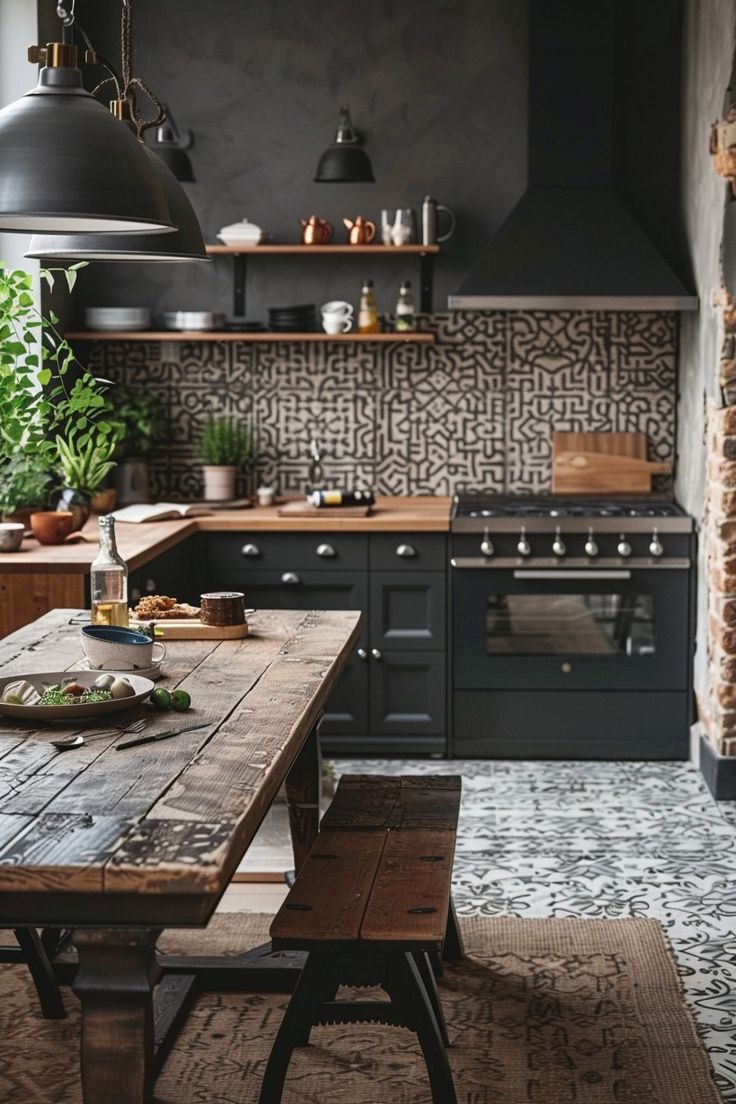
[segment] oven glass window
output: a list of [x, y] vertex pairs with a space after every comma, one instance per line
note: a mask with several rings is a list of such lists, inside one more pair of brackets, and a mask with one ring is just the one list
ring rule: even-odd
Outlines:
[[493, 594], [488, 597], [486, 611], [486, 650], [491, 655], [522, 655], [639, 656], [655, 654], [655, 604], [653, 594], [573, 594], [520, 594]]

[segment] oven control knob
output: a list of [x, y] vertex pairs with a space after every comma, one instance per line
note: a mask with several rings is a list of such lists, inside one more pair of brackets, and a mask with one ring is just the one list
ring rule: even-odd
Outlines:
[[659, 537], [657, 528], [655, 527], [653, 531], [651, 540], [649, 546], [650, 555], [654, 557], [660, 557], [664, 554], [664, 549]]
[[526, 530], [524, 526], [522, 526], [519, 539], [517, 545], [517, 550], [520, 556], [527, 557], [531, 555], [531, 546], [526, 535]]
[[585, 554], [590, 558], [596, 557], [599, 553], [599, 548], [594, 538], [593, 528], [589, 528], [587, 538], [584, 547]]
[[480, 547], [481, 553], [487, 557], [493, 556], [495, 550], [489, 534], [487, 527], [484, 531], [484, 535]]
[[555, 535], [552, 546], [552, 550], [554, 555], [559, 558], [566, 556], [567, 549], [564, 540], [562, 539], [560, 527], [558, 526], [555, 531]]
[[620, 534], [617, 549], [619, 556], [624, 557], [630, 557], [632, 549], [624, 534]]

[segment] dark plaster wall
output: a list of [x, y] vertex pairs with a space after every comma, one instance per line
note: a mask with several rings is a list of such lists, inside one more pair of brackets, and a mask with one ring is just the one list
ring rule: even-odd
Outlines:
[[[438, 269], [437, 303], [442, 306], [522, 191], [526, 182], [527, 10], [526, 0], [380, 0], [363, 6], [341, 0], [272, 0], [258, 5], [231, 0], [160, 0], [150, 3], [135, 3], [135, 68], [196, 134], [191, 154], [198, 182], [186, 186], [210, 242], [221, 226], [246, 215], [282, 241], [297, 240], [299, 216], [317, 213], [341, 227], [336, 240], [343, 240], [342, 216], [364, 215], [379, 220], [382, 206], [418, 205], [428, 191], [457, 210], [460, 227]], [[250, 315], [258, 317], [269, 304], [358, 297], [361, 276], [375, 276], [380, 306], [392, 310], [400, 277], [417, 278], [417, 269], [388, 262], [263, 259], [251, 265], [249, 284]], [[84, 280], [81, 291], [88, 302], [150, 302], [155, 306], [230, 309], [230, 262], [226, 259], [184, 270], [97, 266]], [[340, 102], [349, 102], [356, 125], [364, 131], [378, 183], [371, 185], [318, 185], [311, 182], [320, 152], [332, 140]], [[116, 58], [118, 2], [78, 0], [77, 15], [99, 48]]]

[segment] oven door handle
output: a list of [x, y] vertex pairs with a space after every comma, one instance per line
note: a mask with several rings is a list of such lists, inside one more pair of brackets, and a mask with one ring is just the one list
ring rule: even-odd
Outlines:
[[631, 571], [626, 569], [575, 570], [555, 569], [532, 569], [515, 569], [513, 573], [514, 579], [529, 579], [552, 580], [568, 579], [583, 580], [627, 580], [631, 578]]

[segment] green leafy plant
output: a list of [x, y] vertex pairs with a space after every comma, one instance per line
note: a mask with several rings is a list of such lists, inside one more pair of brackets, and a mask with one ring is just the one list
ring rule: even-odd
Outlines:
[[[117, 446], [117, 440], [102, 432], [98, 434], [94, 431], [84, 435], [73, 432], [65, 439], [60, 436], [55, 440], [61, 470], [66, 485], [91, 496], [101, 488], [107, 476], [115, 466], [113, 455]], [[87, 439], [81, 444], [82, 436]]]
[[[32, 276], [22, 270], [10, 270], [0, 261], [0, 464], [0, 509], [7, 513], [20, 506], [39, 504], [27, 498], [45, 500], [49, 488], [41, 476], [49, 478], [58, 468], [60, 456], [56, 441], [74, 439], [74, 447], [81, 451], [93, 439], [98, 450], [104, 451], [109, 442], [117, 443], [121, 431], [108, 417], [107, 383], [95, 377], [77, 361], [70, 346], [57, 330], [58, 317], [51, 311], [45, 318], [35, 305]], [[67, 269], [41, 270], [41, 278], [53, 289], [56, 274], [62, 273], [69, 291], [73, 289], [79, 269], [84, 261]]]
[[110, 407], [110, 420], [120, 428], [120, 438], [115, 459], [139, 458], [146, 459], [166, 440], [168, 432], [168, 420], [166, 412], [159, 398], [140, 389], [116, 387], [114, 395], [114, 407]]
[[218, 418], [209, 418], [198, 440], [198, 454], [203, 464], [209, 466], [239, 466], [247, 460], [251, 453], [252, 438], [250, 429], [232, 417], [222, 417]]

